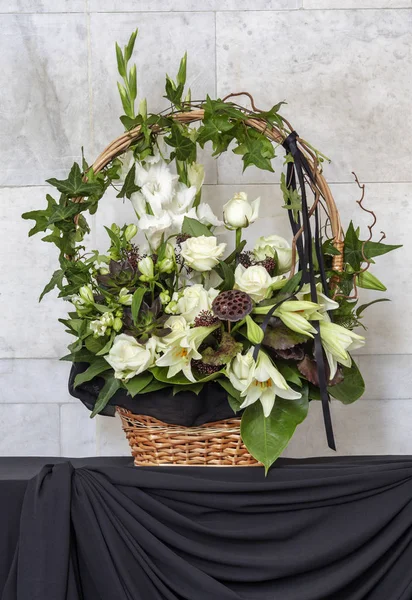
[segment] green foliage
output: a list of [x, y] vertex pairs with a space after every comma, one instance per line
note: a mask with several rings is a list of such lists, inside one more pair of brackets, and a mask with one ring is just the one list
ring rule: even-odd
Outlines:
[[185, 53], [180, 63], [178, 72], [176, 77], [176, 81], [174, 81], [166, 74], [165, 97], [179, 110], [184, 110], [184, 102], [190, 101], [191, 93], [190, 88], [183, 102], [182, 99], [186, 82], [187, 60], [187, 53]]
[[137, 288], [133, 295], [131, 309], [131, 311], [133, 322], [136, 326], [140, 309], [144, 296], [146, 292], [146, 288], [145, 288], [139, 287], [141, 288]]
[[126, 197], [126, 198], [130, 199], [132, 194], [141, 190], [140, 186], [135, 184], [136, 169], [135, 162], [127, 174], [121, 190], [117, 195], [117, 198], [122, 198]]
[[92, 418], [102, 411], [106, 406], [110, 400], [115, 394], [122, 386], [122, 382], [111, 374], [107, 374], [105, 377], [105, 383], [103, 387], [100, 392], [95, 404], [94, 408], [90, 416]]
[[[149, 369], [157, 381], [170, 385], [181, 385], [185, 386], [193, 384], [193, 382], [189, 381], [181, 372], [172, 377], [168, 377], [168, 367], [160, 367], [156, 366]], [[199, 378], [197, 382], [205, 383], [211, 381], [220, 377], [222, 373], [219, 371], [210, 375]]]
[[84, 383], [90, 381], [95, 377], [112, 368], [104, 358], [96, 358], [83, 373], [78, 374], [75, 379], [74, 384], [75, 388]]
[[[82, 173], [78, 164], [74, 163], [66, 180], [58, 180], [54, 178], [48, 179], [47, 182], [51, 185], [57, 188], [58, 191], [70, 198], [74, 198], [87, 196], [91, 196], [97, 194], [101, 191], [101, 185], [96, 182], [92, 182], [84, 181], [84, 176]], [[66, 216], [71, 216], [77, 212], [75, 211]]]
[[206, 364], [216, 366], [225, 365], [240, 352], [242, 351], [243, 347], [241, 343], [236, 341], [228, 332], [223, 332], [221, 336], [221, 340], [215, 348], [208, 346], [202, 353], [202, 361]]
[[208, 227], [195, 219], [190, 218], [188, 217], [184, 217], [182, 228], [182, 233], [188, 235], [192, 237], [207, 236], [211, 236], [213, 235]]
[[134, 120], [136, 116], [135, 111], [135, 103], [137, 96], [137, 85], [136, 64], [129, 69], [128, 64], [133, 52], [138, 30], [136, 29], [132, 34], [127, 45], [125, 46], [123, 51], [116, 42], [116, 55], [118, 72], [123, 80], [123, 84], [118, 82], [118, 89], [125, 114], [120, 119], [127, 129], [130, 129]]
[[300, 390], [302, 397], [298, 400], [286, 400], [277, 398], [270, 415], [265, 418], [261, 403], [258, 401], [246, 408], [241, 421], [241, 433], [242, 439], [248, 450], [257, 460], [263, 464], [267, 473], [270, 467], [281, 454], [289, 442], [297, 426], [306, 418], [308, 411], [308, 388], [305, 384]]
[[130, 395], [134, 397], [139, 394], [153, 381], [153, 375], [149, 372], [144, 372], [128, 380], [124, 383], [125, 387]]
[[375, 257], [385, 254], [401, 247], [401, 245], [388, 245], [380, 242], [366, 241], [361, 241], [359, 238], [359, 233], [355, 230], [352, 220], [345, 235], [345, 247], [344, 254], [345, 262], [349, 264], [355, 272], [360, 272], [362, 263], [371, 261]]
[[360, 398], [363, 394], [365, 390], [365, 384], [363, 378], [355, 361], [352, 361], [351, 368], [343, 367], [343, 374], [344, 378], [342, 382], [336, 385], [328, 387], [328, 390], [331, 396], [345, 404], [351, 404]]
[[165, 137], [165, 142], [174, 149], [170, 156], [171, 160], [175, 159], [179, 161], [186, 161], [189, 163], [196, 161], [196, 144], [189, 136], [186, 128], [174, 121], [170, 128], [170, 134]]

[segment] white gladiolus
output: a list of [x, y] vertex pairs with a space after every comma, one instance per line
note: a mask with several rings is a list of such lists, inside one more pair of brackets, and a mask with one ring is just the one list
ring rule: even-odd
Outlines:
[[146, 370], [154, 365], [155, 361], [156, 339], [150, 338], [146, 344], [141, 344], [133, 337], [126, 334], [121, 334], [116, 337], [108, 355], [104, 357], [114, 370], [114, 374], [117, 379], [128, 380]]
[[352, 360], [348, 352], [364, 346], [365, 338], [337, 324], [333, 323], [328, 320], [320, 321], [320, 334], [322, 343], [328, 362], [330, 369], [330, 379], [335, 376], [337, 369], [337, 362], [347, 367], [351, 367]]
[[225, 225], [231, 229], [237, 229], [247, 227], [257, 219], [260, 205], [260, 198], [255, 199], [252, 203], [249, 203], [246, 193], [241, 192], [234, 195], [232, 199], [227, 202], [223, 207], [223, 214]]
[[153, 215], [143, 214], [139, 220], [139, 228], [144, 232], [148, 242], [153, 250], [157, 249], [161, 243], [162, 237], [166, 238], [170, 233], [173, 223], [172, 219], [167, 211], [165, 211], [158, 217]]
[[213, 236], [202, 236], [194, 237], [187, 239], [181, 246], [181, 254], [187, 265], [197, 271], [203, 272], [212, 270], [218, 263], [226, 248], [226, 243], [217, 244], [217, 239]]
[[235, 274], [235, 284], [234, 288], [246, 292], [255, 302], [259, 302], [269, 297], [272, 290], [277, 289], [283, 286], [285, 282], [284, 278], [279, 276], [275, 277], [271, 277], [266, 269], [262, 265], [257, 265], [246, 268], [240, 264], [236, 267]]
[[189, 323], [193, 323], [195, 319], [201, 311], [210, 310], [213, 301], [219, 293], [219, 291], [213, 288], [206, 290], [200, 283], [187, 287], [181, 292], [175, 292], [172, 297], [172, 302], [175, 302], [173, 312], [181, 315]]
[[187, 166], [187, 173], [189, 182], [191, 186], [195, 186], [197, 193], [200, 190], [203, 184], [205, 176], [205, 172], [203, 164], [193, 162]]
[[278, 274], [283, 274], [291, 270], [292, 262], [292, 250], [288, 242], [282, 237], [277, 235], [261, 236], [257, 240], [253, 252], [254, 255], [257, 260], [264, 260], [266, 257], [277, 258], [277, 270]]
[[155, 164], [144, 168], [140, 163], [136, 163], [136, 184], [141, 187], [141, 193], [150, 207], [153, 214], [157, 216], [161, 214], [167, 204], [171, 202], [174, 190], [175, 183], [177, 179], [177, 175], [173, 174], [166, 163], [163, 160]]

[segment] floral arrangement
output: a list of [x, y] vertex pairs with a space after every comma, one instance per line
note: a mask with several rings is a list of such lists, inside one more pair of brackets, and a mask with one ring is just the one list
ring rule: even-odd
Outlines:
[[[344, 238], [345, 248], [340, 271], [333, 270], [333, 258], [341, 252], [324, 232], [319, 253], [314, 253], [311, 281], [303, 281], [302, 263], [296, 268], [299, 243], [291, 244], [276, 233], [260, 237], [248, 247], [243, 234], [260, 216], [260, 198], [250, 201], [244, 191], [227, 200], [218, 215], [202, 199], [204, 167], [196, 161], [197, 148], [211, 142], [216, 156], [235, 143], [234, 152], [242, 157], [246, 169], [250, 164], [272, 172], [271, 161], [275, 154], [274, 145], [262, 133], [247, 128], [244, 120], [259, 117], [288, 134], [287, 122], [279, 115], [280, 104], [265, 112], [251, 111], [226, 100], [191, 101], [190, 91], [185, 94], [186, 56], [182, 60], [176, 80], [166, 77], [166, 95], [172, 106], [168, 114], [148, 115], [145, 100], [135, 109], [137, 93], [135, 65], [129, 68], [137, 31], [123, 50], [116, 46], [119, 72], [124, 82], [118, 86], [125, 113], [120, 119], [128, 132], [139, 126], [143, 136], [97, 173], [83, 158], [82, 167], [74, 163], [67, 180], [48, 180], [61, 193], [57, 200], [47, 195], [47, 208], [23, 214], [23, 218], [36, 220], [29, 235], [46, 231], [45, 241], [57, 245], [60, 265], [40, 297], [57, 286], [60, 296], [70, 304], [68, 318], [60, 320], [75, 339], [65, 360], [90, 364], [76, 379], [77, 386], [98, 376], [105, 380], [92, 415], [99, 413], [121, 387], [137, 401], [139, 395], [171, 386], [175, 394], [187, 389], [196, 394], [212, 380], [224, 388], [234, 413], [242, 413], [241, 436], [250, 453], [268, 468], [285, 448], [297, 425], [305, 419], [310, 400], [320, 400], [319, 357], [315, 351], [315, 340], [320, 339], [328, 395], [346, 404], [357, 400], [364, 391], [363, 379], [350, 353], [364, 344], [364, 337], [355, 332], [368, 305], [358, 305], [358, 288], [386, 289], [369, 270], [374, 258], [398, 247], [360, 238], [360, 232], [351, 222]], [[108, 252], [88, 251], [82, 241], [89, 228], [84, 213], [93, 214], [109, 185], [117, 188], [117, 197], [131, 203], [135, 216], [128, 225], [114, 224], [108, 229]], [[283, 173], [281, 183], [286, 208], [296, 224], [303, 209], [302, 186], [292, 186]], [[173, 117], [200, 106], [204, 111], [203, 121], [197, 129]], [[288, 167], [295, 161], [291, 153], [285, 157]], [[319, 164], [326, 158], [312, 149]], [[230, 231], [230, 244], [220, 239]]]

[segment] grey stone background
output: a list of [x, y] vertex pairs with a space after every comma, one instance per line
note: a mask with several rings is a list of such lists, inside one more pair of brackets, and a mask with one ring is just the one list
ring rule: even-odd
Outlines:
[[[232, 91], [252, 91], [258, 106], [266, 109], [279, 100], [288, 100], [283, 112], [292, 121], [297, 131], [334, 160], [325, 170], [346, 225], [353, 216], [366, 227], [368, 220], [356, 207], [357, 191], [351, 171], [367, 184], [367, 199], [379, 218], [377, 230], [386, 230], [388, 243], [404, 243], [404, 249], [382, 258], [373, 272], [387, 284], [393, 302], [373, 307], [367, 316], [368, 342], [358, 358], [368, 386], [364, 398], [352, 406], [332, 406], [339, 454], [383, 454], [412, 453], [412, 371], [411, 367], [412, 325], [410, 272], [412, 201], [411, 181], [412, 0], [169, 0], [0, 0], [0, 160], [0, 257], [0, 455], [64, 455], [69, 456], [127, 454], [128, 449], [117, 419], [99, 418], [91, 422], [84, 408], [66, 392], [68, 364], [59, 362], [68, 342], [57, 317], [64, 315], [65, 305], [50, 294], [40, 305], [36, 298], [56, 265], [56, 252], [38, 239], [27, 239], [28, 223], [20, 219], [21, 212], [41, 207], [47, 189], [44, 179], [65, 176], [73, 161], [79, 159], [81, 145], [91, 161], [113, 137], [121, 133], [121, 106], [117, 97], [114, 41], [125, 43], [134, 27], [141, 29], [135, 52], [141, 97], [147, 97], [151, 112], [166, 107], [163, 92], [165, 71], [174, 74], [185, 49], [189, 56], [189, 81], [195, 98], [225, 95]], [[242, 177], [239, 159], [228, 155], [217, 162], [208, 159], [206, 195], [216, 211], [235, 191], [246, 190], [252, 198], [262, 196], [263, 224], [251, 226], [249, 236], [274, 231], [287, 234], [287, 225], [277, 182], [279, 177], [251, 169]], [[290, 456], [328, 455], [318, 402], [312, 404], [309, 419], [300, 427], [286, 454]], [[122, 224], [128, 208], [108, 196], [93, 220], [92, 245], [100, 243], [96, 233], [115, 219]], [[365, 292], [365, 301], [373, 297]]]

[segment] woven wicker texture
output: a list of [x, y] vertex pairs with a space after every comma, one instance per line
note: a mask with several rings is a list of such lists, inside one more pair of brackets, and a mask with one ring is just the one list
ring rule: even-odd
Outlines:
[[123, 408], [116, 408], [121, 418], [124, 431], [128, 440], [134, 460], [135, 466], [172, 465], [213, 466], [259, 466], [258, 462], [249, 454], [240, 437], [240, 419], [230, 419], [206, 424], [194, 427], [185, 427], [177, 425], [170, 425], [149, 416], [136, 415]]

